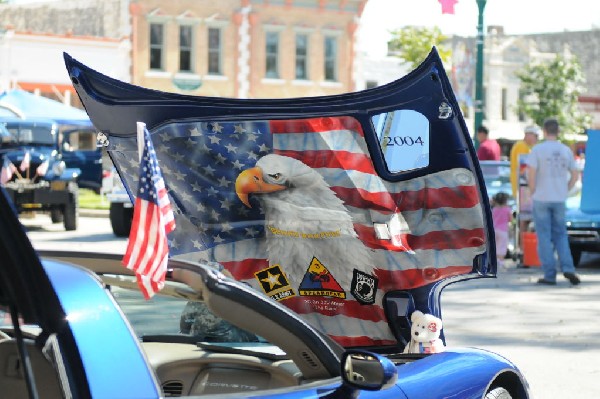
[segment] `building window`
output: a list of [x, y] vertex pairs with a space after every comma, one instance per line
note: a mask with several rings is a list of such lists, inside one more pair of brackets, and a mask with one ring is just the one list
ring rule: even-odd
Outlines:
[[193, 70], [192, 62], [193, 58], [193, 31], [191, 25], [181, 25], [179, 31], [179, 70], [183, 72], [192, 72]]
[[296, 34], [296, 55], [295, 74], [295, 78], [299, 80], [308, 80], [308, 35], [304, 34]]
[[208, 74], [213, 75], [222, 75], [221, 56], [221, 41], [222, 41], [220, 28], [208, 28]]
[[162, 24], [158, 24], [152, 23], [150, 26], [150, 69], [163, 70], [164, 27]]
[[266, 32], [266, 66], [265, 77], [268, 78], [278, 79], [279, 77], [278, 65], [279, 43], [279, 32]]
[[325, 80], [328, 81], [337, 81], [337, 38], [332, 36], [326, 36], [324, 42], [324, 58]]

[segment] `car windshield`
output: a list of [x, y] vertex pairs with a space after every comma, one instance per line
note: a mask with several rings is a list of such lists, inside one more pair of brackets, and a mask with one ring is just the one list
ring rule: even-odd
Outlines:
[[6, 129], [11, 135], [13, 139], [11, 140], [14, 144], [21, 145], [30, 145], [53, 146], [55, 142], [55, 131], [53, 130], [51, 125], [43, 124], [31, 124], [9, 123], [5, 123], [4, 125]]
[[250, 342], [259, 343], [267, 343], [264, 339], [233, 325], [212, 313], [204, 303], [166, 295], [156, 295], [147, 301], [138, 289], [111, 285], [110, 290], [132, 326], [139, 339], [143, 341], [156, 341], [169, 342], [173, 341], [193, 343], [199, 342], [238, 343]]
[[510, 180], [510, 164], [508, 161], [490, 162], [482, 161], [480, 164], [488, 194], [491, 197], [499, 192], [504, 192], [511, 195], [512, 191]]

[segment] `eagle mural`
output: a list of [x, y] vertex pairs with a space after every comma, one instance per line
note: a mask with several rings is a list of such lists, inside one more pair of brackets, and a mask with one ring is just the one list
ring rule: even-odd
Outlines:
[[[313, 283], [320, 283], [320, 287], [329, 287], [330, 291], [350, 291], [354, 274], [361, 272], [365, 275], [372, 275], [374, 271], [373, 260], [370, 251], [359, 239], [354, 229], [351, 215], [320, 174], [299, 160], [290, 157], [274, 154], [269, 154], [259, 159], [255, 167], [244, 171], [238, 176], [235, 186], [237, 195], [246, 206], [251, 207], [250, 195], [256, 197], [265, 214], [266, 248], [270, 265], [278, 264], [288, 277], [293, 286], [308, 287], [311, 279]], [[363, 283], [357, 289], [357, 295], [362, 290], [370, 291]]]

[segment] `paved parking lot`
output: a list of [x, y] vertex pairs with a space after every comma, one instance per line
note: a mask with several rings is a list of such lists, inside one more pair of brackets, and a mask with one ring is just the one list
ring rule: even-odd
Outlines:
[[583, 284], [573, 287], [565, 278], [559, 277], [557, 286], [540, 286], [535, 283], [540, 276], [540, 268], [517, 268], [512, 263], [500, 269], [497, 279], [476, 280], [449, 287], [443, 294], [442, 309], [449, 346], [474, 346], [487, 349], [504, 355], [515, 363], [527, 377], [534, 397], [540, 399], [600, 398], [600, 256], [585, 253], [579, 272]]

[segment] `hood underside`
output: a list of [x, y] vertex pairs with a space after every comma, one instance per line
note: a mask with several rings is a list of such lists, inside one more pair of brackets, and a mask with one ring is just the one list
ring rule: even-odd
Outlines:
[[335, 96], [276, 100], [242, 100], [185, 96], [151, 91], [105, 77], [65, 55], [67, 67], [79, 95], [97, 129], [108, 136], [107, 149], [133, 201], [138, 196], [139, 160], [136, 122], [143, 122], [147, 126], [175, 216], [176, 229], [168, 235], [170, 257], [218, 263], [238, 279], [289, 307], [344, 346], [394, 345], [399, 339], [389, 325], [384, 297], [391, 292], [406, 291], [420, 310], [439, 314], [437, 288], [450, 281], [495, 273], [492, 231], [487, 197], [470, 138], [436, 51], [416, 70], [395, 83], [366, 91]]

